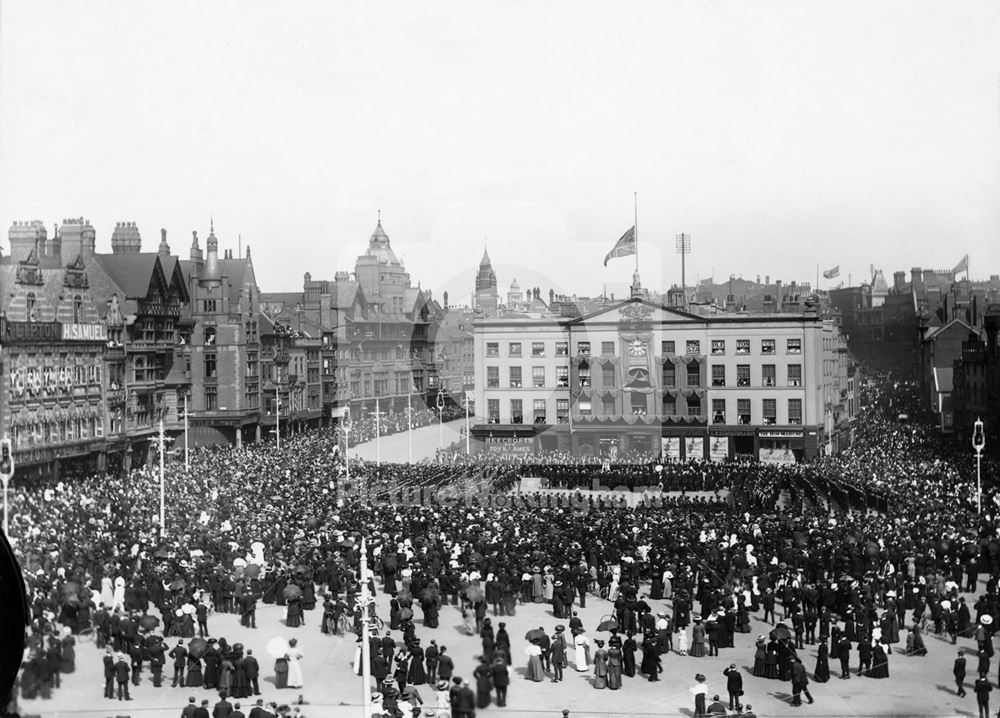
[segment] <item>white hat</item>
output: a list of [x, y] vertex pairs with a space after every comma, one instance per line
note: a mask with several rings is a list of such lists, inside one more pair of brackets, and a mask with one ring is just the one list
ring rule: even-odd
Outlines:
[[988, 625], [992, 624], [993, 620], [991, 616], [987, 614], [980, 617], [980, 622], [984, 625]]

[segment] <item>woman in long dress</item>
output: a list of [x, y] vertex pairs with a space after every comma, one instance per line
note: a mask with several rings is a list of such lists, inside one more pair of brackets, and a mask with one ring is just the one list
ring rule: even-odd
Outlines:
[[636, 668], [635, 653], [637, 649], [637, 644], [632, 634], [629, 634], [623, 643], [622, 650], [622, 673], [629, 677], [634, 677], [636, 673]]
[[817, 661], [814, 673], [814, 681], [821, 683], [825, 683], [829, 680], [830, 676], [828, 657], [829, 652], [826, 643], [820, 643], [818, 648]]
[[686, 628], [680, 628], [677, 637], [677, 650], [680, 655], [687, 656], [690, 648], [688, 636]]
[[622, 673], [623, 655], [621, 649], [615, 646], [611, 646], [607, 652], [607, 686], [612, 690], [620, 689], [622, 685]]
[[577, 672], [584, 672], [589, 670], [590, 662], [590, 640], [583, 632], [579, 632], [574, 639], [575, 651], [575, 663]]
[[919, 626], [914, 623], [907, 638], [907, 651], [908, 655], [917, 656], [927, 656], [927, 651]]
[[706, 655], [705, 644], [705, 629], [700, 617], [694, 619], [694, 624], [692, 628], [692, 634], [691, 645], [689, 655], [693, 657], [703, 657]]
[[538, 682], [542, 681], [544, 677], [541, 660], [541, 649], [536, 638], [530, 645], [525, 648], [525, 653], [528, 657], [528, 661], [526, 673], [526, 679]]
[[755, 677], [765, 677], [766, 667], [766, 657], [767, 653], [765, 637], [762, 635], [758, 637], [755, 646], [755, 650], [754, 663], [752, 673]]
[[598, 689], [603, 689], [607, 687], [608, 669], [608, 652], [603, 649], [604, 643], [602, 640], [596, 640], [595, 643], [597, 647], [594, 656], [594, 674], [595, 676], [594, 687]]
[[689, 690], [693, 696], [695, 701], [694, 713], [693, 714], [694, 718], [703, 718], [707, 715], [706, 704], [707, 686], [705, 682], [705, 678], [701, 673], [695, 676], [697, 682], [695, 686], [692, 686]]
[[188, 658], [187, 671], [185, 679], [185, 685], [189, 687], [201, 687], [203, 684], [202, 668], [200, 659], [192, 657], [189, 653]]
[[302, 603], [301, 598], [289, 598], [287, 603], [286, 616], [286, 626], [290, 628], [295, 628], [301, 626], [303, 617], [302, 608]]
[[[278, 689], [282, 689], [288, 687], [288, 660], [287, 654], [275, 660], [275, 687]], [[359, 661], [359, 671], [360, 669], [360, 659]], [[357, 675], [361, 675], [360, 671]]]
[[881, 641], [874, 644], [872, 658], [872, 667], [869, 675], [872, 678], [889, 678], [889, 671], [888, 660], [886, 652]]
[[289, 639], [289, 649], [286, 654], [287, 664], [287, 687], [294, 688], [302, 688], [303, 682], [302, 671], [300, 661], [304, 655], [302, 651], [297, 648], [297, 639]]

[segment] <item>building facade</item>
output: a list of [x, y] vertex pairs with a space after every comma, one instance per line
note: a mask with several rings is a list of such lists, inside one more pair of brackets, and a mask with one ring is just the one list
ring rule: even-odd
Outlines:
[[799, 314], [695, 314], [634, 298], [591, 314], [567, 320], [554, 314], [523, 314], [482, 319], [474, 324], [477, 424], [472, 433], [480, 450], [567, 450], [577, 454], [619, 456], [633, 453], [679, 459], [719, 459], [745, 454], [764, 461], [792, 462], [838, 451], [850, 444], [851, 424], [856, 410], [854, 380], [844, 342], [834, 321], [821, 319], [812, 303]]

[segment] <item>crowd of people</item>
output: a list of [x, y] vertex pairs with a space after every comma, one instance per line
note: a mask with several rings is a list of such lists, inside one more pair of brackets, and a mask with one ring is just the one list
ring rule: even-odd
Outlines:
[[[368, 584], [391, 595], [388, 636], [369, 636], [378, 714], [398, 717], [421, 709], [414, 692], [431, 685], [437, 714], [467, 717], [483, 703], [505, 701], [509, 667], [523, 656], [531, 680], [560, 680], [567, 666], [595, 675], [594, 687], [614, 690], [632, 679], [657, 680], [667, 652], [693, 657], [731, 650], [737, 633], [749, 633], [751, 613], [777, 625], [755, 643], [754, 675], [793, 682], [793, 701], [808, 697], [800, 653], [807, 644], [821, 646], [812, 680], [829, 679], [829, 660], [840, 661], [842, 677], [852, 676], [850, 656], [858, 655], [858, 675], [887, 679], [889, 650], [920, 657], [927, 630], [971, 643], [977, 657], [992, 655], [993, 617], [1000, 615], [996, 465], [984, 461], [985, 511], [978, 517], [968, 457], [919, 420], [915, 387], [883, 379], [870, 381], [852, 449], [807, 465], [787, 467], [739, 462], [717, 464], [621, 463], [611, 468], [621, 480], [658, 481], [664, 490], [730, 489], [725, 499], [626, 506], [585, 496], [573, 508], [431, 500], [393, 511], [369, 498], [416, 487], [513, 489], [519, 477], [547, 471], [555, 483], [583, 489], [607, 467], [579, 462], [564, 466], [548, 460], [502, 464], [352, 464], [348, 483], [334, 433], [301, 434], [284, 442], [280, 454], [270, 445], [194, 451], [191, 471], [169, 467], [165, 540], [158, 535], [158, 476], [144, 468], [119, 476], [83, 476], [19, 487], [11, 492], [10, 534], [26, 575], [33, 616], [20, 689], [22, 698], [46, 697], [73, 668], [79, 632], [94, 629], [124, 699], [147, 665], [155, 685], [165, 663], [171, 660], [177, 689], [200, 684], [243, 700], [255, 698], [251, 653], [208, 630], [209, 610], [237, 613], [251, 627], [258, 601], [285, 604], [289, 626], [312, 608], [323, 607], [322, 631], [335, 631], [346, 614], [357, 628], [361, 536], [367, 536], [368, 562], [379, 579]], [[470, 640], [482, 640], [482, 661], [459, 672], [443, 645], [422, 646], [415, 625], [435, 629], [442, 606], [453, 603], [465, 614]], [[489, 621], [533, 602], [548, 604], [561, 623], [525, 640], [502, 635]], [[612, 605], [612, 625], [585, 628], [572, 611], [587, 600], [606, 600]], [[301, 687], [295, 645], [272, 655], [289, 688]], [[978, 593], [985, 574], [987, 587], [970, 605], [960, 593]], [[610, 631], [608, 640], [591, 638], [594, 631]], [[654, 610], [655, 602], [669, 602], [670, 610]]]
[[410, 428], [418, 428], [435, 424], [442, 420], [448, 422], [465, 416], [464, 408], [450, 404], [444, 407], [441, 412], [424, 407], [416, 407], [423, 401], [414, 400], [412, 410], [382, 410], [377, 422], [374, 412], [366, 412], [350, 422], [348, 432], [352, 446], [375, 438], [377, 433], [382, 436], [386, 436], [406, 431]]

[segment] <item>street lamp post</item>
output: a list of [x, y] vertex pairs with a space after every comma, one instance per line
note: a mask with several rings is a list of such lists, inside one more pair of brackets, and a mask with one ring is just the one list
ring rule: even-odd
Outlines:
[[159, 423], [159, 433], [158, 437], [159, 449], [159, 473], [160, 477], [159, 498], [160, 503], [159, 512], [160, 534], [161, 538], [165, 536], [165, 468], [164, 464], [165, 454], [165, 444], [173, 439], [168, 439], [165, 435], [164, 423], [161, 416]]
[[15, 465], [11, 442], [8, 436], [5, 433], [0, 444], [0, 477], [3, 485], [3, 530], [5, 535], [9, 537], [8, 506], [8, 492], [9, 482], [14, 473]]
[[437, 406], [439, 413], [439, 449], [443, 450], [443, 418], [444, 398], [441, 389], [439, 388], [437, 396]]
[[469, 393], [467, 390], [464, 397], [465, 401], [466, 427], [466, 453], [468, 457], [470, 454], [470, 421], [469, 398]]
[[411, 465], [413, 462], [413, 456], [412, 433], [413, 429], [412, 422], [412, 396], [413, 386], [411, 385], [408, 394], [408, 405], [407, 409], [408, 421], [408, 461]]
[[985, 446], [985, 436], [983, 422], [978, 418], [974, 423], [974, 428], [972, 440], [972, 445], [976, 452], [977, 466], [977, 514], [981, 514], [981, 453]]
[[189, 429], [188, 408], [188, 396], [186, 391], [183, 396], [184, 418], [184, 454], [185, 470], [187, 473], [190, 469], [189, 458], [189, 437], [188, 433]]
[[361, 621], [361, 656], [363, 684], [363, 697], [364, 714], [367, 718], [371, 713], [371, 700], [372, 688], [371, 683], [370, 630], [370, 613], [368, 583], [368, 568], [366, 539], [362, 535], [360, 547], [360, 597], [362, 614]]
[[381, 433], [380, 428], [380, 402], [378, 397], [376, 397], [375, 419], [376, 439], [376, 463], [377, 469], [380, 469], [380, 437]]

